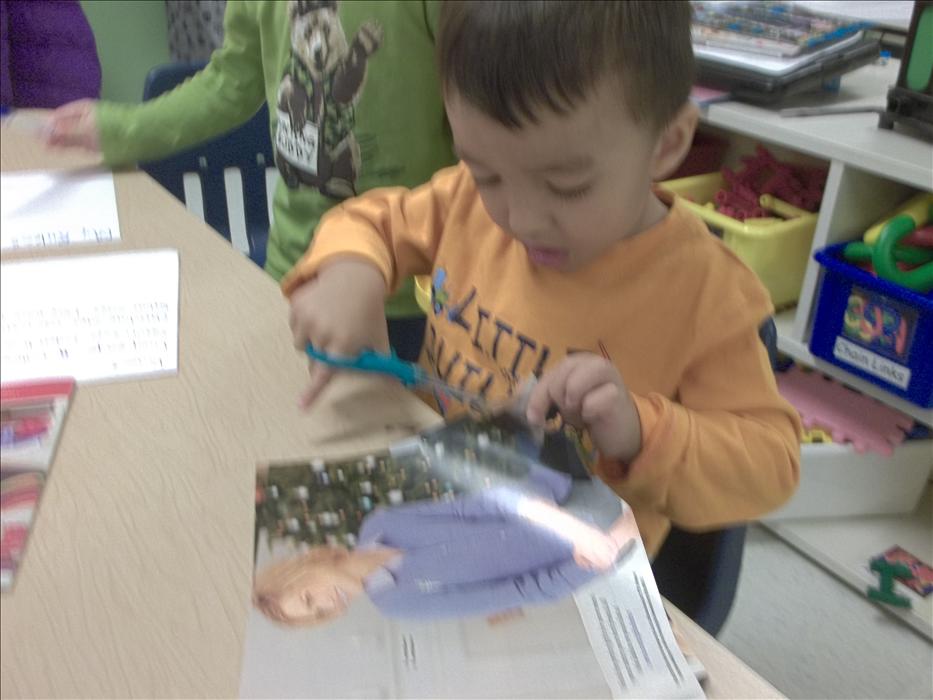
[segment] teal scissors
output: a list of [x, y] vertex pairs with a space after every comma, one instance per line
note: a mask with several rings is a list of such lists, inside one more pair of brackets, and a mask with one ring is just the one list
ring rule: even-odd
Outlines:
[[348, 358], [336, 356], [317, 349], [309, 343], [306, 347], [306, 353], [310, 358], [335, 368], [353, 371], [386, 375], [393, 377], [409, 388], [424, 387], [461, 402], [469, 408], [484, 414], [488, 412], [486, 401], [480, 396], [457, 388], [432, 375], [416, 364], [402, 360], [393, 353], [387, 354], [369, 350], [362, 351], [356, 357]]

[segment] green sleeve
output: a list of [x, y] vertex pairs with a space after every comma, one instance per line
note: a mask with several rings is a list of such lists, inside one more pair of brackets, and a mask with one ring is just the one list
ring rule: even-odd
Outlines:
[[259, 24], [250, 3], [232, 2], [227, 5], [224, 22], [225, 39], [222, 47], [213, 54], [209, 63], [203, 70], [171, 91], [152, 100], [139, 104], [99, 103], [96, 114], [104, 162], [113, 167], [141, 161], [158, 159], [225, 132], [245, 122], [262, 106], [265, 96]]
[[440, 0], [424, 0], [424, 8], [425, 22], [432, 41], [436, 43], [438, 22], [441, 4]]

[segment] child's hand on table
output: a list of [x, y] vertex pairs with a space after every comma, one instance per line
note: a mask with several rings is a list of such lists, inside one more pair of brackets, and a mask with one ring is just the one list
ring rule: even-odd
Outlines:
[[595, 446], [604, 457], [629, 464], [641, 450], [641, 426], [636, 407], [618, 371], [608, 360], [594, 354], [578, 353], [567, 357], [539, 379], [533, 389], [527, 405], [527, 419], [532, 426], [544, 427], [550, 406], [556, 406], [565, 422], [579, 428], [586, 428]]
[[[316, 348], [331, 355], [353, 357], [366, 348], [386, 352], [389, 347], [387, 326], [384, 315], [385, 281], [380, 271], [372, 264], [353, 258], [339, 258], [324, 265], [317, 276], [294, 291], [290, 299], [290, 324], [296, 348], [303, 352], [309, 342]], [[300, 407], [305, 408], [311, 405], [332, 377], [334, 370], [321, 363], [311, 362], [309, 369], [311, 380], [300, 399]]]
[[99, 134], [96, 117], [97, 100], [89, 99], [81, 99], [64, 105], [53, 111], [49, 117], [45, 127], [45, 135], [46, 144], [51, 146], [72, 147], [77, 147], [96, 153], [100, 151]]

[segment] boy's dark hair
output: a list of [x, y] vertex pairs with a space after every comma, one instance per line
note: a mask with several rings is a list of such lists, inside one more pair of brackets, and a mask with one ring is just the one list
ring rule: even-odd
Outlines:
[[506, 126], [516, 128], [527, 122], [535, 123], [542, 107], [565, 114], [605, 76], [619, 76], [622, 93], [635, 121], [659, 128], [667, 124], [686, 103], [695, 75], [690, 31], [691, 7], [687, 1], [637, 0], [617, 1], [605, 0], [446, 0], [441, 7], [437, 45], [438, 62], [443, 91], [453, 89], [482, 111]]

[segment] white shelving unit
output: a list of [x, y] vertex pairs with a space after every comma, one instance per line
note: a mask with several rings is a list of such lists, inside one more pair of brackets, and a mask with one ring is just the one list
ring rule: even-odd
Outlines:
[[[822, 270], [811, 253], [834, 243], [854, 239], [885, 213], [917, 191], [933, 191], [933, 145], [902, 133], [878, 129], [878, 115], [873, 113], [797, 118], [781, 118], [779, 108], [765, 108], [733, 102], [709, 105], [702, 117], [702, 124], [721, 134], [725, 132], [733, 143], [733, 151], [744, 151], [754, 142], [760, 142], [780, 155], [791, 154], [828, 163], [829, 174], [797, 307], [777, 314], [778, 348], [803, 365], [810, 366], [858, 390], [908, 414], [919, 422], [933, 427], [933, 410], [913, 404], [828, 362], [814, 357], [808, 348]], [[867, 564], [871, 558], [895, 544], [928, 561], [933, 550], [933, 502], [928, 492], [912, 515], [887, 517], [815, 518], [762, 523], [795, 548], [862, 593], [873, 580]], [[843, 77], [840, 93], [829, 100], [824, 96], [808, 97], [780, 107], [817, 105], [828, 103], [883, 107], [888, 88], [896, 82], [899, 63], [891, 60], [888, 64], [867, 66]], [[917, 603], [911, 611], [888, 610], [932, 640], [931, 618], [933, 601], [915, 596]]]
[[[833, 243], [849, 240], [915, 191], [933, 191], [933, 145], [900, 133], [877, 129], [877, 114], [861, 114], [814, 117], [782, 118], [778, 108], [770, 109], [734, 102], [712, 104], [703, 116], [703, 123], [774, 147], [828, 162], [829, 169], [824, 198], [812, 246], [813, 252]], [[878, 386], [853, 375], [838, 366], [813, 357], [809, 349], [812, 318], [820, 282], [820, 266], [810, 257], [797, 308], [777, 315], [780, 350], [805, 365], [812, 366], [844, 383], [910, 415], [919, 422], [933, 426], [933, 409], [924, 408], [895, 396]], [[835, 103], [882, 106], [888, 87], [896, 82], [898, 62], [892, 61], [884, 66], [867, 66], [845, 77]], [[826, 102], [826, 97], [808, 97], [809, 103]]]
[[[780, 110], [785, 107], [818, 106], [827, 104], [826, 96], [818, 95], [785, 102], [774, 108], [762, 107], [736, 102], [713, 103], [702, 117], [703, 122], [778, 145], [828, 161], [834, 161], [877, 175], [882, 179], [898, 181], [919, 190], [933, 188], [933, 148], [927, 143], [903, 134], [877, 128], [878, 116], [872, 113], [786, 118], [780, 116]], [[888, 88], [896, 82], [899, 61], [891, 60], [885, 65], [868, 65], [843, 77], [840, 92], [832, 101], [832, 105], [884, 107]]]

